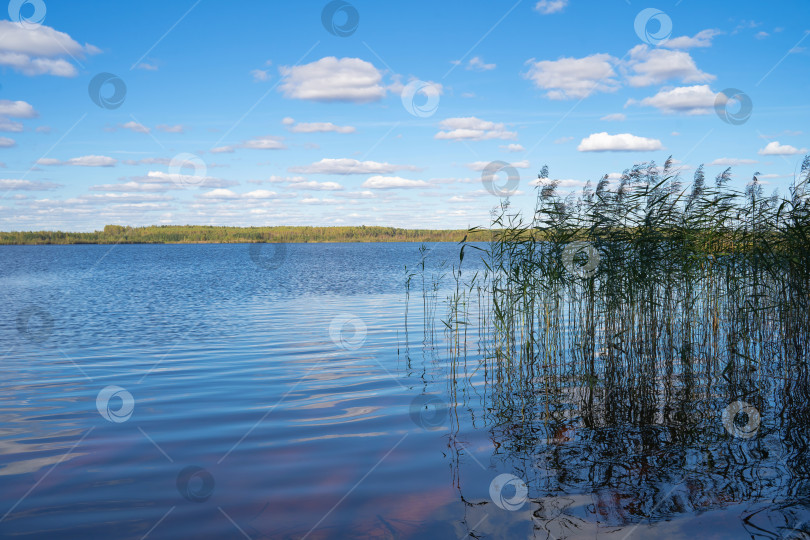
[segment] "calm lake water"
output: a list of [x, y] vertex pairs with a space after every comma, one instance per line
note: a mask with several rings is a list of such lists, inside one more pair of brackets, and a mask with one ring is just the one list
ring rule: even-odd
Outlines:
[[[780, 379], [779, 366], [762, 370], [762, 393], [754, 435], [731, 436], [720, 414], [727, 403], [712, 398], [723, 377], [681, 377], [675, 386], [652, 377], [662, 390], [654, 403], [629, 394], [612, 397], [619, 404], [595, 418], [576, 407], [588, 385], [579, 381], [560, 393], [524, 391], [519, 400], [504, 399], [498, 381], [476, 367], [478, 351], [471, 339], [464, 359], [450, 353], [440, 322], [445, 291], [439, 286], [435, 333], [426, 333], [421, 275], [413, 278], [406, 324], [406, 269], [414, 272], [421, 259], [417, 244], [289, 244], [284, 246], [210, 245], [29, 246], [0, 247], [0, 338], [3, 374], [0, 395], [0, 538], [440, 538], [810, 538], [807, 441], [810, 428], [807, 379]], [[439, 261], [458, 261], [457, 244], [434, 244], [427, 260], [427, 274], [442, 272]], [[468, 251], [464, 272], [482, 268]]]

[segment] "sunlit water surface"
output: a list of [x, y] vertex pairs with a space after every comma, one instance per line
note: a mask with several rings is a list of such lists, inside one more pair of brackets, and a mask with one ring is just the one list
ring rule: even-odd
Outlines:
[[[417, 244], [289, 244], [285, 248], [238, 245], [0, 246], [0, 337], [3, 377], [0, 383], [0, 536], [4, 538], [565, 538], [806, 538], [808, 513], [806, 385], [786, 388], [796, 399], [790, 433], [784, 434], [784, 405], [770, 400], [762, 412], [762, 432], [749, 439], [728, 436], [715, 410], [695, 423], [710, 428], [690, 434], [670, 427], [657, 403], [640, 404], [641, 417], [605, 413], [596, 421], [572, 406], [584, 383], [571, 384], [569, 393], [521, 396], [520, 403], [536, 403], [532, 414], [489, 396], [498, 395], [483, 369], [476, 371], [477, 349], [471, 341], [464, 359], [466, 376], [453, 383], [458, 363], [441, 328], [442, 302], [437, 303], [435, 332], [425, 335], [423, 286], [430, 292], [439, 261], [458, 261], [456, 244], [432, 244], [425, 275], [412, 277], [406, 327], [406, 274], [416, 271], [421, 258]], [[525, 480], [528, 492], [518, 508], [510, 508], [510, 501], [521, 499], [513, 484], [493, 493], [493, 480], [504, 473]], [[696, 395], [661, 396], [661, 402], [692, 401], [718, 381], [690, 380]], [[482, 267], [468, 252], [465, 273]]]

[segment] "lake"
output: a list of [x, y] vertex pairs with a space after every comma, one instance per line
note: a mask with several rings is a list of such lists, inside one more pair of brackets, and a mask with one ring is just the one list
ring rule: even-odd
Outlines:
[[[0, 334], [3, 374], [0, 402], [0, 536], [7, 538], [585, 538], [810, 538], [807, 443], [810, 433], [807, 375], [786, 377], [778, 343], [757, 370], [758, 400], [729, 400], [722, 367], [693, 373], [680, 366], [640, 378], [619, 372], [634, 384], [606, 386], [571, 373], [550, 383], [543, 373], [493, 370], [472, 324], [468, 333], [444, 332], [445, 297], [453, 291], [452, 264], [459, 260], [457, 244], [431, 244], [422, 274], [418, 244], [373, 244], [0, 246]], [[484, 268], [469, 250], [464, 260], [464, 276]], [[727, 421], [742, 411], [743, 421]]]

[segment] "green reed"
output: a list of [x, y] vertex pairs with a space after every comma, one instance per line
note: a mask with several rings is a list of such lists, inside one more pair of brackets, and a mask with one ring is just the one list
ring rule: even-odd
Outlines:
[[[589, 383], [609, 377], [626, 382], [689, 370], [756, 369], [765, 343], [778, 343], [784, 359], [809, 359], [803, 338], [810, 333], [810, 204], [803, 190], [810, 174], [810, 157], [806, 158], [788, 197], [766, 196], [756, 174], [743, 191], [729, 189], [730, 169], [723, 172], [708, 186], [701, 166], [696, 171], [691, 186], [684, 186], [670, 159], [661, 168], [652, 163], [633, 166], [612, 186], [607, 177], [575, 194], [561, 196], [546, 169], [541, 172], [535, 207], [530, 217], [513, 210], [506, 199], [493, 213], [489, 229], [470, 228], [470, 235], [490, 234], [486, 247], [463, 241], [458, 262], [451, 267], [454, 291], [448, 299], [444, 328], [451, 334], [452, 354], [465, 357], [469, 334], [474, 325], [488, 376], [499, 382], [555, 383], [572, 377]], [[485, 271], [464, 278], [461, 269], [466, 252], [481, 251]], [[435, 279], [430, 289], [434, 301], [437, 288]]]
[[[685, 187], [669, 161], [661, 168], [651, 164], [635, 165], [612, 184], [605, 178], [575, 194], [562, 196], [544, 169], [531, 216], [517, 211], [505, 200], [493, 213], [490, 227], [470, 230], [471, 235], [489, 234], [489, 243], [461, 242], [458, 260], [444, 267], [423, 286], [432, 307], [424, 315], [438, 314], [437, 281], [450, 288], [442, 318], [446, 339], [451, 427], [450, 441], [458, 468], [468, 450], [455, 444], [469, 435], [469, 424], [487, 427], [494, 446], [492, 460], [524, 479], [538, 497], [572, 492], [600, 493], [608, 510], [619, 500], [639, 502], [638, 512], [615, 518], [616, 523], [718, 507], [740, 501], [805, 492], [808, 462], [807, 396], [810, 367], [810, 205], [804, 191], [810, 172], [808, 157], [788, 196], [765, 195], [756, 175], [742, 191], [729, 188], [729, 169], [707, 184], [702, 166]], [[739, 399], [755, 407], [763, 417], [755, 438], [745, 447], [721, 423], [723, 410]], [[763, 464], [789, 471], [774, 478], [751, 477], [749, 469]], [[475, 253], [483, 256], [483, 270], [476, 273], [461, 270]], [[683, 482], [685, 475], [699, 481], [673, 495], [661, 487]]]

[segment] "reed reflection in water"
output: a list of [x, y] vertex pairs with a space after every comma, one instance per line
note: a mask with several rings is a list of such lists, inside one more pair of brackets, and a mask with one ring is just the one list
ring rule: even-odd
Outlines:
[[[764, 201], [755, 190], [740, 194], [702, 189], [692, 200], [702, 212], [684, 206], [669, 178], [649, 178], [650, 170], [635, 173], [636, 186], [610, 194], [563, 200], [548, 191], [539, 196], [536, 216], [526, 225], [505, 203], [494, 221], [491, 244], [463, 244], [458, 261], [423, 281], [425, 352], [447, 359], [452, 478], [466, 511], [455, 532], [461, 537], [569, 538], [616, 537], [804, 538], [810, 536], [808, 361], [808, 214], [806, 201]], [[485, 272], [462, 272], [465, 252], [483, 253]], [[446, 301], [436, 292], [448, 279], [454, 289]]]

